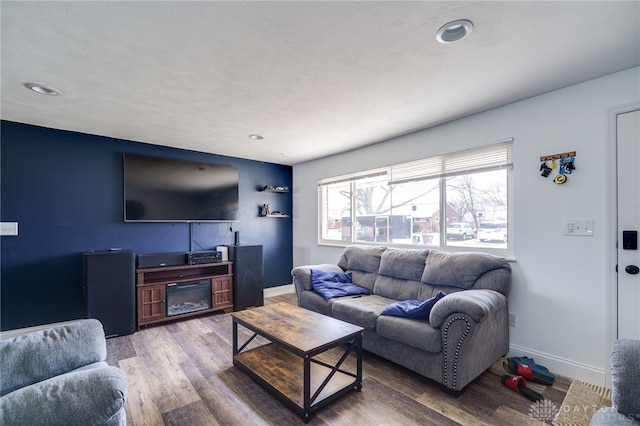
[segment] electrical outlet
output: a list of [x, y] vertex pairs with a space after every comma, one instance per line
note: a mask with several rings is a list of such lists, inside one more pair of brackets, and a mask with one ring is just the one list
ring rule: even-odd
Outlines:
[[517, 316], [515, 313], [509, 312], [508, 316], [509, 326], [514, 328], [517, 327]]

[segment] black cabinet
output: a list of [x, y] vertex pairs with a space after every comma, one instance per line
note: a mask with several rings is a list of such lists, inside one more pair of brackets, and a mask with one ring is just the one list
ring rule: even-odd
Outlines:
[[104, 251], [88, 252], [83, 254], [84, 274], [84, 286], [87, 314], [87, 318], [94, 318], [101, 321], [107, 337], [132, 334], [136, 329], [135, 278], [135, 253], [130, 250], [119, 250], [115, 251]]
[[259, 245], [243, 245], [239, 244], [229, 246], [229, 260], [233, 262], [233, 289], [234, 311], [236, 311], [258, 306], [263, 306], [264, 302], [263, 291], [263, 278], [264, 274], [263, 265], [263, 246]]

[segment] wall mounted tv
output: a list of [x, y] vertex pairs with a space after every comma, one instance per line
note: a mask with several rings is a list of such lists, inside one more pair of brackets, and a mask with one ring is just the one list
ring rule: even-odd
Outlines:
[[130, 222], [230, 222], [239, 220], [238, 169], [230, 165], [204, 163], [128, 154], [124, 154], [124, 175], [125, 221]]

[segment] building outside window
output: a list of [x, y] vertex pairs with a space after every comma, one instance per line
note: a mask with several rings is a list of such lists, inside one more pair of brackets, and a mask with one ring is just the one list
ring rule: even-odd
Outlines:
[[321, 215], [319, 235], [319, 244], [361, 244], [439, 248], [454, 250], [487, 251], [505, 255], [511, 255], [509, 209], [509, 199], [512, 163], [512, 140], [474, 149], [347, 175], [319, 180]]

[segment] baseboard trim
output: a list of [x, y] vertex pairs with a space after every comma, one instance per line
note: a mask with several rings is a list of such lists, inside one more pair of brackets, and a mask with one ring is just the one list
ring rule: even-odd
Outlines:
[[264, 297], [272, 297], [286, 294], [295, 293], [295, 288], [293, 284], [287, 284], [289, 285], [285, 285], [274, 287], [265, 288], [264, 291]]
[[606, 387], [606, 373], [605, 369], [592, 366], [550, 354], [511, 344], [508, 356], [527, 356], [535, 359], [536, 363], [543, 365], [549, 369], [552, 373], [570, 378], [579, 380], [599, 386]]

